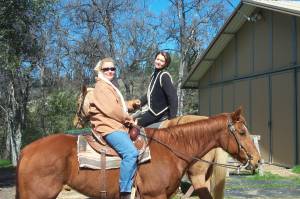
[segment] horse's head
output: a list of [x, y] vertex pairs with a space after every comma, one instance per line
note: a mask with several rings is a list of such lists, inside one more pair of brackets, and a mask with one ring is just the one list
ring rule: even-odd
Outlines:
[[261, 157], [246, 126], [246, 122], [244, 118], [241, 114], [242, 110], [239, 107], [235, 112], [228, 114], [227, 128], [227, 132], [225, 133], [225, 137], [221, 137], [221, 145], [235, 158], [245, 165], [245, 168], [251, 170], [255, 170], [258, 166], [260, 162]]
[[84, 85], [82, 88], [81, 92], [77, 100], [77, 109], [76, 114], [73, 120], [73, 123], [76, 128], [83, 128], [86, 123], [89, 119], [89, 113], [88, 111], [89, 105], [92, 95], [94, 89], [92, 88], [88, 88]]

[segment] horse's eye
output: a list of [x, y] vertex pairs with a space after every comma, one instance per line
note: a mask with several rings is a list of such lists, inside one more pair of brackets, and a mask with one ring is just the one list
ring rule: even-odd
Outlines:
[[246, 130], [243, 129], [239, 131], [240, 136], [241, 135], [245, 135], [246, 134]]

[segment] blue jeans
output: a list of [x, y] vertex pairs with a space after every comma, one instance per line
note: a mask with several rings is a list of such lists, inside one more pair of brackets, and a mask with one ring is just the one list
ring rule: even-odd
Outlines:
[[138, 152], [136, 148], [133, 144], [129, 136], [126, 132], [122, 131], [115, 131], [105, 136], [106, 141], [116, 150], [121, 157], [122, 159], [120, 167], [120, 177], [119, 181], [120, 187], [120, 192], [131, 192], [132, 185], [133, 183], [133, 179], [135, 172], [137, 168], [137, 162]]

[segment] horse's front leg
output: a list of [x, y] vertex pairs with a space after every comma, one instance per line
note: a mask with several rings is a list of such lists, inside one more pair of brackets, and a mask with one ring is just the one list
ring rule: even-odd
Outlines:
[[209, 179], [207, 182], [205, 179], [205, 174], [201, 174], [201, 175], [194, 176], [190, 176], [191, 181], [195, 190], [194, 191], [196, 194], [197, 192], [198, 197], [202, 199], [213, 199], [210, 193], [209, 188]]
[[[188, 175], [191, 181], [195, 191], [200, 198], [203, 199], [212, 199], [212, 197], [210, 191], [210, 179], [212, 171], [212, 166], [209, 165], [209, 164], [201, 162], [197, 162], [189, 168], [188, 173]], [[208, 153], [206, 156], [209, 155]]]

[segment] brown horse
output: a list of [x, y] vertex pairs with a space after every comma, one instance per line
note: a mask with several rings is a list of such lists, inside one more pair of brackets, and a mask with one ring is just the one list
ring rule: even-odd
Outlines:
[[[165, 199], [170, 197], [177, 189], [180, 184], [181, 179], [188, 167], [192, 165], [197, 159], [202, 157], [213, 148], [221, 147], [242, 163], [247, 164], [253, 169], [258, 167], [260, 156], [245, 125], [245, 121], [241, 113], [241, 108], [232, 113], [224, 113], [212, 117], [194, 122], [161, 129], [146, 129], [146, 134], [149, 140], [149, 145], [151, 152], [151, 161], [140, 165], [137, 171], [136, 184], [142, 199]], [[17, 169], [17, 178], [16, 197], [23, 199], [47, 199], [56, 198], [65, 183], [79, 192], [91, 197], [100, 197], [99, 187], [101, 187], [100, 174], [99, 170], [83, 169], [79, 169], [76, 151], [76, 144], [77, 136], [72, 135], [56, 134], [38, 140], [25, 147], [21, 153]], [[107, 197], [112, 199], [119, 198], [119, 185], [118, 183], [119, 173], [118, 169], [107, 170], [106, 186], [110, 188], [107, 191]]]
[[[219, 166], [214, 166], [202, 161], [198, 161], [189, 167], [187, 172], [188, 176], [192, 183], [193, 187], [195, 191], [201, 199], [224, 199], [224, 191], [227, 168]], [[87, 88], [84, 86], [80, 95], [77, 102], [77, 113], [74, 119], [74, 126], [82, 128], [89, 119], [88, 110], [89, 104], [92, 97], [93, 88]], [[215, 162], [221, 164], [227, 164], [228, 155], [225, 151], [220, 148], [216, 148], [208, 152], [202, 159], [202, 160], [210, 162]], [[191, 122], [203, 119], [208, 119], [204, 116], [192, 115], [186, 115], [162, 122], [161, 127], [163, 128]], [[132, 101], [129, 101], [128, 103], [130, 111], [134, 109]]]

